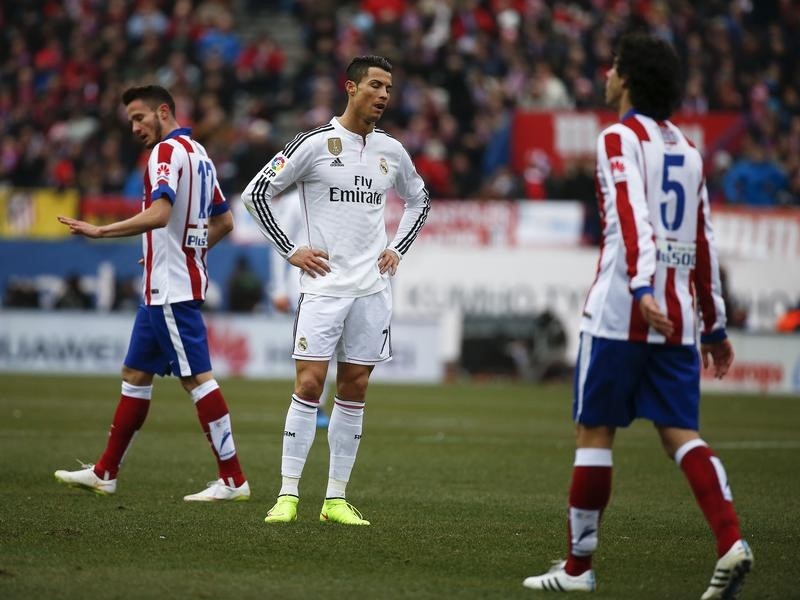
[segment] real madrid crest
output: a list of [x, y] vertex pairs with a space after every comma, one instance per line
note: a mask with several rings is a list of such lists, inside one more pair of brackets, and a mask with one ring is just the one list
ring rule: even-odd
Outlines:
[[297, 348], [302, 351], [306, 351], [308, 347], [307, 341], [305, 337], [300, 337], [297, 343]]
[[389, 170], [388, 162], [387, 162], [385, 158], [381, 158], [379, 162], [379, 166], [380, 170], [384, 175], [388, 174]]
[[335, 156], [339, 155], [343, 150], [341, 138], [335, 137], [333, 138], [328, 138], [327, 142], [327, 146], [330, 153]]

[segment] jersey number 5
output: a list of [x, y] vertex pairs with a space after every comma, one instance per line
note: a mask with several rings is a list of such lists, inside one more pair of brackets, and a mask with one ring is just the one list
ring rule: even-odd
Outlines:
[[200, 188], [200, 208], [198, 218], [203, 219], [207, 218], [208, 199], [213, 196], [213, 171], [211, 163], [205, 160], [200, 160], [198, 163], [198, 173], [201, 179]]
[[662, 223], [667, 230], [672, 231], [678, 230], [682, 223], [685, 207], [685, 194], [682, 182], [669, 178], [669, 171], [670, 167], [681, 167], [684, 163], [684, 155], [679, 155], [665, 154], [663, 165], [662, 190], [666, 195], [671, 191], [675, 193], [675, 206], [673, 220], [670, 222], [668, 218], [668, 200], [664, 200], [660, 205], [660, 211]]

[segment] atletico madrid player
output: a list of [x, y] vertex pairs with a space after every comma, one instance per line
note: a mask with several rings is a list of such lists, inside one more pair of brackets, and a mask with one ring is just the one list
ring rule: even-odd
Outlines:
[[200, 311], [208, 283], [206, 257], [208, 250], [233, 229], [233, 218], [217, 182], [216, 169], [204, 147], [191, 137], [190, 129], [181, 127], [175, 119], [175, 103], [168, 91], [158, 85], [126, 89], [122, 97], [133, 133], [151, 152], [144, 175], [143, 211], [126, 220], [99, 226], [66, 217], [58, 217], [75, 234], [93, 238], [105, 238], [143, 235], [143, 303], [138, 308], [127, 354], [122, 369], [122, 389], [105, 451], [97, 463], [75, 471], [57, 470], [55, 478], [66, 484], [106, 495], [116, 492], [118, 470], [134, 437], [145, 421], [152, 395], [154, 375], [175, 374], [193, 401], [202, 427], [217, 461], [218, 477], [205, 490], [183, 497], [187, 501], [247, 500], [251, 491], [238, 461], [228, 408], [211, 369], [206, 330]]
[[717, 565], [703, 600], [734, 597], [753, 562], [753, 554], [741, 535], [724, 465], [699, 435], [700, 358], [696, 343], [699, 307], [700, 352], [704, 367], [712, 366], [716, 377], [724, 377], [733, 361], [733, 348], [725, 333], [726, 320], [701, 155], [677, 126], [668, 120], [681, 95], [680, 63], [672, 47], [662, 40], [640, 34], [624, 35], [606, 82], [606, 102], [618, 112], [620, 121], [603, 131], [598, 138], [596, 184], [603, 228], [598, 269], [583, 310], [579, 353], [576, 369], [573, 415], [577, 428], [577, 443], [568, 508], [569, 557], [546, 574], [525, 579], [523, 585], [532, 589], [558, 591], [591, 591], [596, 587], [591, 558], [597, 547], [600, 520], [611, 494], [612, 449], [616, 428], [626, 427], [637, 417], [653, 421], [665, 451], [682, 470], [716, 539]]

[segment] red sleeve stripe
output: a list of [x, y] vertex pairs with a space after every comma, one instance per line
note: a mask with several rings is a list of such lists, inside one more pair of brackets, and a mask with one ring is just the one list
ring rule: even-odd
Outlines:
[[158, 163], [170, 163], [171, 161], [173, 150], [173, 145], [169, 143], [165, 142], [159, 144], [158, 149]]
[[711, 262], [709, 244], [705, 234], [705, 217], [702, 201], [698, 204], [696, 256], [696, 264], [694, 274], [696, 290], [704, 324], [703, 332], [710, 332], [715, 324], [717, 316], [712, 291]]
[[172, 139], [174, 139], [183, 146], [187, 153], [192, 153], [195, 151], [193, 146], [190, 141], [181, 136], [176, 137]]
[[622, 123], [624, 125], [634, 132], [640, 142], [649, 141], [649, 136], [644, 126], [635, 116], [631, 116]]
[[[615, 182], [616, 194], [616, 205], [621, 231], [625, 246], [628, 278], [633, 278], [636, 273], [639, 254], [638, 243], [638, 235], [633, 210], [631, 205], [626, 181]], [[622, 156], [620, 135], [615, 133], [608, 133], [604, 140], [607, 159]]]
[[680, 302], [675, 287], [675, 280], [676, 272], [674, 268], [668, 268], [666, 274], [665, 299], [666, 299], [667, 315], [675, 327], [671, 336], [667, 337], [666, 342], [669, 344], [681, 344], [683, 336], [683, 322]]

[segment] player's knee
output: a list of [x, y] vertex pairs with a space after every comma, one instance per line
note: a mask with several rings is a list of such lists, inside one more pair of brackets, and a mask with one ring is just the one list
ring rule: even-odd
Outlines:
[[304, 399], [311, 400], [316, 400], [321, 396], [324, 383], [324, 379], [320, 380], [315, 377], [306, 375], [298, 378], [295, 388], [295, 394]]
[[362, 382], [358, 381], [339, 382], [337, 386], [337, 394], [340, 398], [358, 402], [363, 401], [366, 396], [367, 386], [367, 382], [366, 380]]

